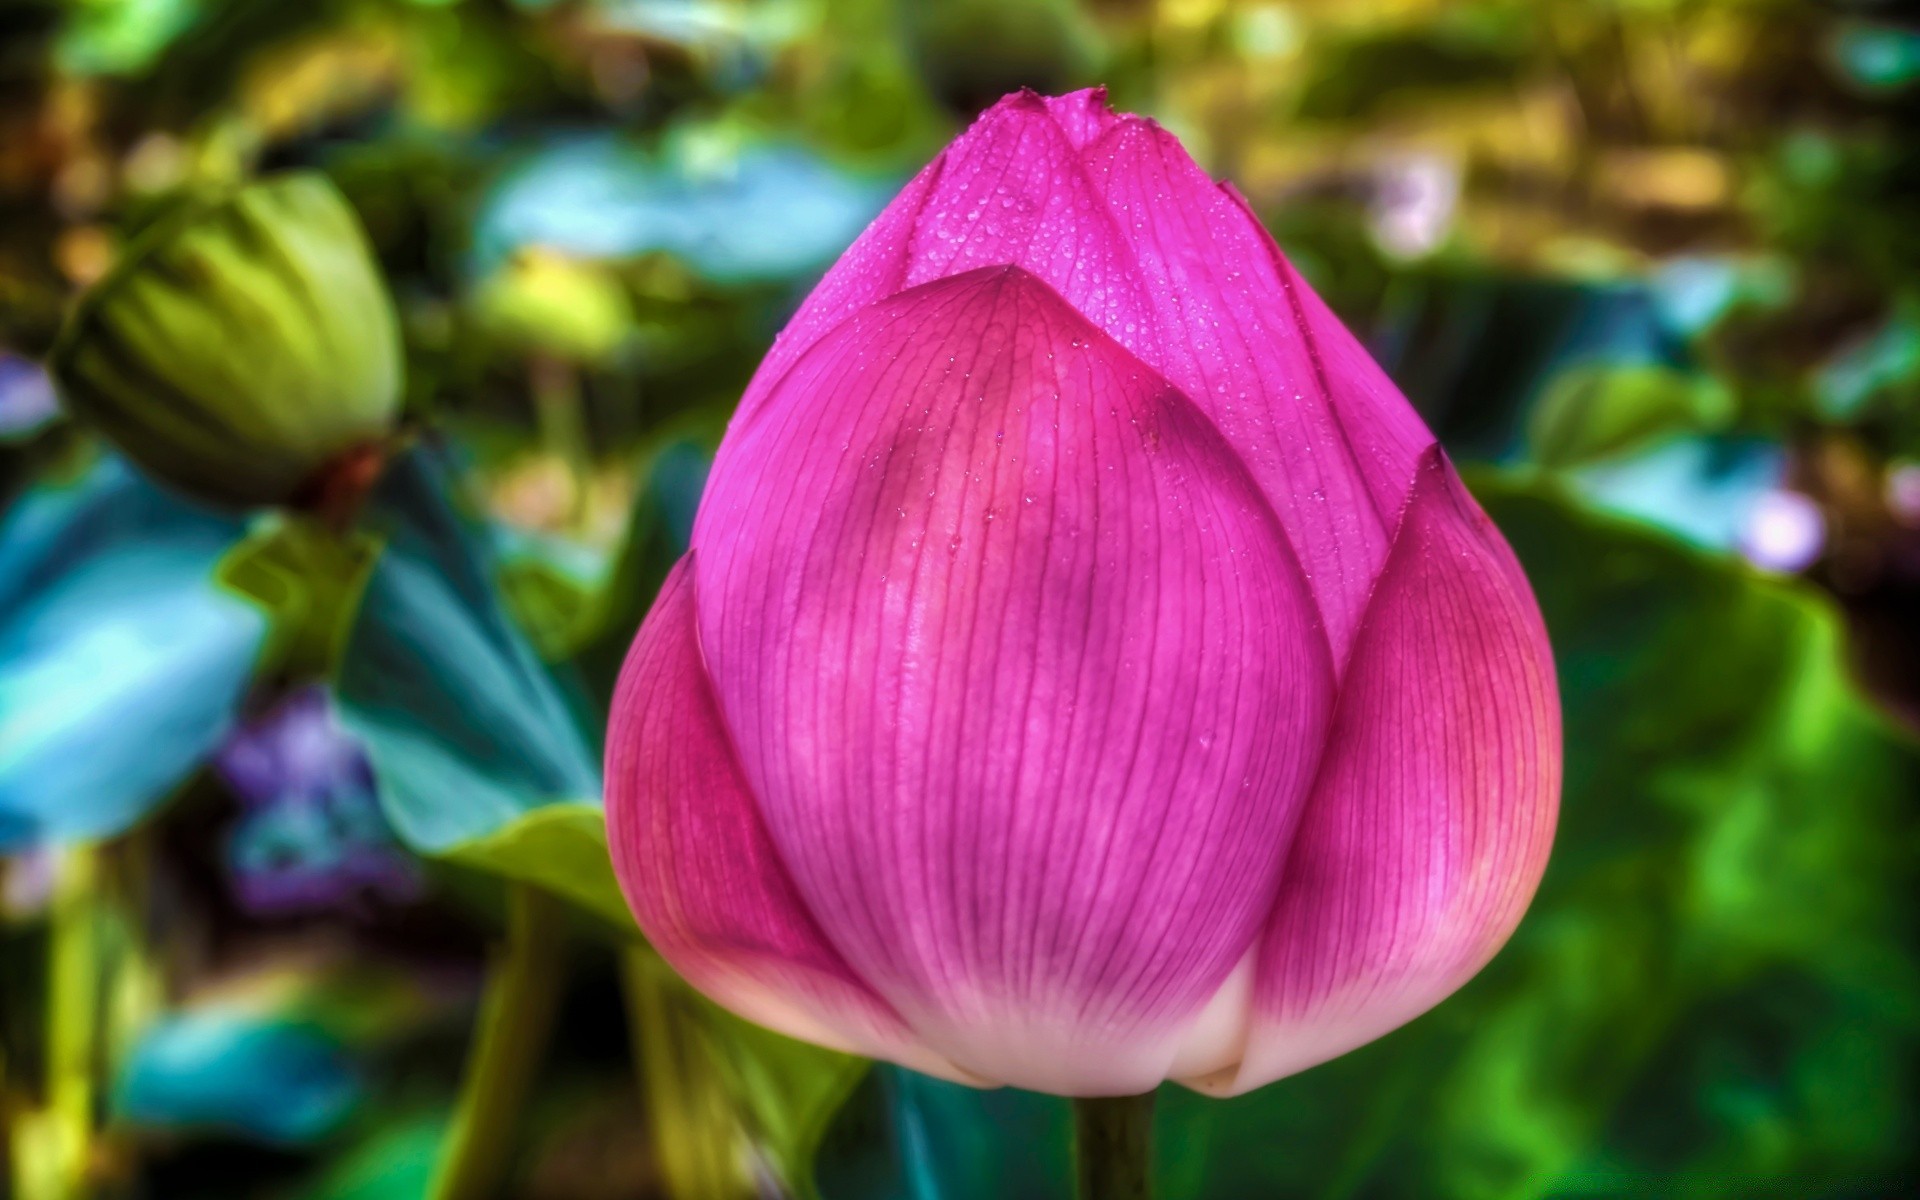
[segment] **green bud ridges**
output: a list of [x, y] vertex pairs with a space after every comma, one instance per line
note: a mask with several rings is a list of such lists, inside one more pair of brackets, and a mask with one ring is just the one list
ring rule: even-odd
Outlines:
[[398, 323], [363, 230], [345, 200], [324, 176], [300, 172], [258, 182], [169, 219], [137, 240], [114, 270], [82, 298], [50, 355], [53, 372], [67, 406], [93, 423], [151, 475], [203, 500], [236, 507], [285, 502], [306, 488], [334, 458], [389, 434], [401, 403], [402, 363]]

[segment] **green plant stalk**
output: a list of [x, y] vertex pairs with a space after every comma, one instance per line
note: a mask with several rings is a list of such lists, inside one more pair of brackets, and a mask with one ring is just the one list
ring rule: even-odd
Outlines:
[[100, 975], [97, 920], [98, 850], [82, 844], [66, 850], [60, 857], [49, 913], [46, 1009], [46, 1065], [45, 1106], [40, 1111], [21, 1114], [11, 1129], [14, 1194], [22, 1200], [69, 1200], [85, 1193], [93, 1136]]
[[1078, 1098], [1073, 1101], [1075, 1117], [1075, 1150], [1079, 1200], [1149, 1200], [1152, 1194], [1151, 1151], [1154, 1092], [1134, 1096]]
[[661, 1178], [667, 1194], [686, 1200], [740, 1200], [753, 1194], [753, 1184], [746, 1167], [746, 1134], [722, 1081], [720, 1065], [712, 1060], [713, 1050], [709, 1032], [692, 994], [658, 955], [646, 947], [635, 947], [623, 953], [622, 967], [640, 1087]]
[[542, 1058], [560, 995], [565, 958], [563, 909], [559, 901], [532, 885], [514, 884], [509, 891], [506, 940], [492, 965], [467, 1063], [466, 1076], [429, 1195], [434, 1200], [476, 1200], [501, 1195], [516, 1144], [514, 1134], [524, 1102]]
[[128, 1061], [141, 1037], [165, 1007], [166, 982], [164, 968], [149, 937], [153, 835], [150, 830], [137, 829], [117, 839], [102, 855], [98, 884], [98, 1043], [96, 1061], [106, 1064], [105, 1075], [110, 1076], [113, 1065]]
[[544, 449], [565, 464], [572, 491], [569, 500], [568, 520], [576, 529], [584, 522], [591, 483], [591, 456], [577, 368], [564, 360], [548, 355], [538, 355], [531, 365], [531, 386], [540, 441]]

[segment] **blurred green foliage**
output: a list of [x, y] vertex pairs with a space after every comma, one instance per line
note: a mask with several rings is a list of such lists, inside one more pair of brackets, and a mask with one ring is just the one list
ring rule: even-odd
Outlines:
[[[0, 6], [0, 851], [0, 1158], [17, 1194], [411, 1198], [431, 1186], [505, 892], [537, 886], [572, 909], [553, 1045], [509, 1150], [513, 1194], [552, 1200], [818, 1188], [826, 1197], [1064, 1196], [1066, 1112], [1044, 1097], [968, 1091], [801, 1046], [742, 1024], [689, 993], [639, 947], [605, 860], [596, 732], [628, 641], [685, 540], [719, 431], [786, 312], [896, 186], [1004, 90], [1108, 84], [1117, 106], [1153, 114], [1242, 192], [1438, 430], [1529, 568], [1558, 650], [1569, 756], [1562, 831], [1542, 894], [1512, 945], [1456, 999], [1375, 1045], [1234, 1102], [1162, 1093], [1159, 1163], [1167, 1196], [1892, 1195], [1920, 1181], [1914, 721], [1920, 720], [1920, 31], [1920, 11], [1900, 0], [363, 0], [19, 0]], [[384, 480], [359, 514], [211, 516], [139, 482], [92, 426], [56, 406], [43, 366], [72, 303], [197, 201], [290, 169], [324, 173], [364, 229], [401, 332], [405, 408]], [[394, 838], [429, 864], [421, 896], [338, 895], [333, 909], [296, 919], [249, 911], [221, 851], [243, 799], [198, 766], [237, 722], [312, 680], [327, 685], [369, 768]], [[292, 1138], [243, 1118], [314, 1079], [341, 1109]], [[116, 628], [146, 637], [152, 670], [107, 672], [93, 639]], [[109, 837], [85, 876], [55, 843]], [[193, 638], [150, 634], [173, 611]], [[77, 986], [88, 1020], [59, 1019]]]

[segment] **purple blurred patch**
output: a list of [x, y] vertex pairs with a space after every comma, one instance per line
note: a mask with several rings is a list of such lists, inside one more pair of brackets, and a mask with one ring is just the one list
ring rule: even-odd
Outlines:
[[328, 691], [316, 685], [291, 694], [269, 713], [241, 725], [214, 756], [215, 771], [243, 805], [244, 812], [228, 838], [227, 862], [240, 903], [263, 916], [333, 910], [370, 899], [403, 901], [418, 895], [422, 883], [416, 866], [396, 842], [380, 810], [372, 772], [361, 746], [335, 720]]
[[52, 381], [39, 364], [0, 349], [0, 438], [30, 434], [55, 418], [60, 411]]

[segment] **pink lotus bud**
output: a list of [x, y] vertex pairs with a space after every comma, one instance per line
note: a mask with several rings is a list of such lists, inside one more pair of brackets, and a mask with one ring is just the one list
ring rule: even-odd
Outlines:
[[1218, 1094], [1238, 1093], [1343, 1053], [1421, 1014], [1476, 973], [1514, 929], [1540, 878], [1556, 820], [1560, 726], [1550, 650], [1534, 600], [1514, 558], [1406, 401], [1284, 258], [1235, 192], [1208, 179], [1168, 133], [1085, 92], [1053, 100], [1025, 93], [1004, 99], [910, 183], [816, 289], [761, 365], [721, 446], [690, 542], [634, 643], [614, 704], [608, 754], [608, 816], [616, 868], [642, 929], [671, 964], [720, 1004], [787, 1034], [962, 1080], [1080, 1095], [1140, 1093], [1169, 1078]]

